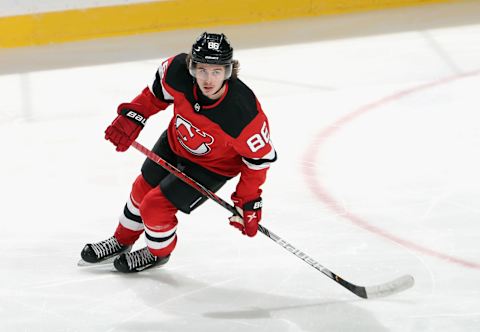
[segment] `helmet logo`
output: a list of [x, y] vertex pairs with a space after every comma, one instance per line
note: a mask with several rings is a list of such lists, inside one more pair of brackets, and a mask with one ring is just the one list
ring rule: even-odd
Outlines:
[[[223, 34], [210, 33], [204, 32], [192, 46], [191, 52], [192, 62], [195, 63], [202, 63], [220, 65], [232, 65], [233, 48]], [[193, 73], [192, 76], [196, 77]]]
[[220, 43], [216, 42], [210, 42], [212, 41], [208, 42], [208, 49], [215, 50], [217, 50], [218, 52], [220, 45]]

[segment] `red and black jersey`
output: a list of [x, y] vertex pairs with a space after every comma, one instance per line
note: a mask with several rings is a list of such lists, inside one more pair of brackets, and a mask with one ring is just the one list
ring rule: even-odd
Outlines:
[[207, 103], [203, 102], [201, 92], [188, 70], [186, 63], [186, 54], [183, 53], [163, 61], [157, 72], [151, 88], [147, 88], [128, 105], [136, 105], [136, 110], [148, 117], [173, 103], [174, 113], [168, 127], [168, 140], [172, 150], [176, 154], [216, 173], [229, 177], [241, 174], [236, 190], [236, 195], [246, 201], [259, 197], [261, 193], [260, 186], [265, 182], [267, 170], [271, 162], [276, 161], [276, 153], [271, 141], [268, 121], [254, 93], [239, 79], [227, 80], [224, 94], [218, 100]]

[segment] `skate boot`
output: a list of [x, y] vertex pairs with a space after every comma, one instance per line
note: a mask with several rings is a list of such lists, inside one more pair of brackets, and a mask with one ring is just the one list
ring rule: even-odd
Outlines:
[[81, 257], [86, 264], [82, 264], [81, 260], [78, 265], [84, 265], [97, 264], [101, 263], [104, 264], [110, 262], [117, 256], [125, 252], [129, 252], [131, 250], [131, 246], [121, 245], [114, 236], [100, 242], [85, 245], [81, 253]]
[[143, 270], [155, 267], [159, 267], [164, 264], [168, 262], [170, 255], [163, 257], [158, 257], [151, 254], [147, 247], [146, 247], [130, 253], [124, 253], [117, 257], [114, 261], [114, 266], [119, 272], [128, 273], [135, 272], [139, 272]]

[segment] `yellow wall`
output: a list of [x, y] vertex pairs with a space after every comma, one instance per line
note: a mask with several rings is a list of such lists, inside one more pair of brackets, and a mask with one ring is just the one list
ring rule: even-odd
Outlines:
[[442, 2], [456, 2], [460, 0], [239, 0], [235, 1], [223, 0], [178, 0], [84, 9], [7, 17], [0, 17], [0, 48], [4, 48], [82, 40], [102, 37], [134, 34], [138, 33], [171, 30], [182, 28], [207, 27], [222, 25], [239, 24], [302, 17], [345, 13], [359, 11]]

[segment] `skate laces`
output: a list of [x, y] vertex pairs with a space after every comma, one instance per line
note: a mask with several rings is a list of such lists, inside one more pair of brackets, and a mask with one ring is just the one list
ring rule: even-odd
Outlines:
[[113, 235], [112, 237], [106, 240], [96, 243], [91, 244], [91, 246], [98, 258], [102, 258], [106, 256], [110, 255], [116, 252], [121, 249], [121, 245], [120, 245], [117, 240]]
[[143, 248], [143, 249], [136, 251], [132, 253], [129, 253], [125, 255], [129, 268], [132, 269], [154, 263], [156, 261], [156, 257], [152, 255], [148, 249], [147, 248]]

